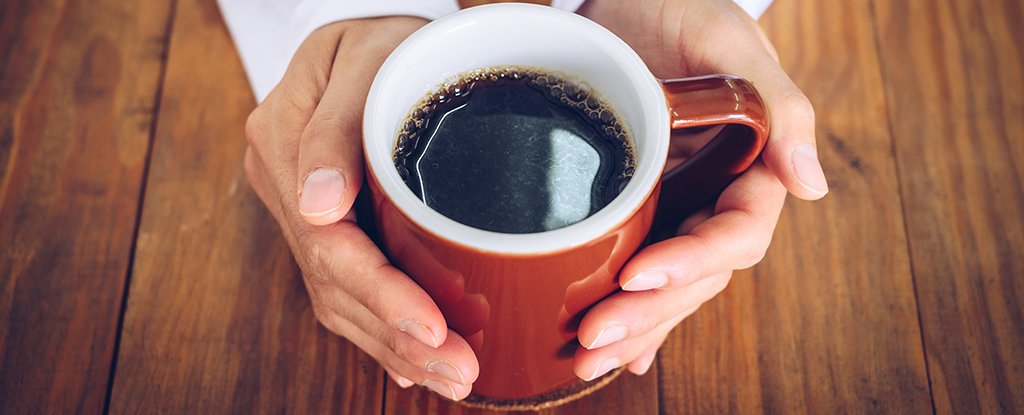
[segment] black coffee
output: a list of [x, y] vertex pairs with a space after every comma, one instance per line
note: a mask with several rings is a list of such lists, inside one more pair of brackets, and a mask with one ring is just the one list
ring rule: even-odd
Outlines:
[[411, 112], [399, 133], [394, 155], [397, 169], [409, 188], [431, 208], [456, 221], [480, 229], [505, 233], [534, 233], [565, 227], [589, 217], [611, 202], [623, 189], [633, 175], [634, 153], [630, 138], [616, 113], [590, 88], [552, 72], [533, 68], [506, 67], [481, 70], [464, 74], [424, 98]]

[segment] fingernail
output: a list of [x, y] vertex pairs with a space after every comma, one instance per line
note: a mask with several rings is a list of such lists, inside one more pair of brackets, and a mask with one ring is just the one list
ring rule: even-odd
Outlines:
[[439, 360], [435, 360], [429, 362], [426, 366], [427, 371], [433, 373], [440, 375], [452, 381], [465, 386], [466, 383], [460, 371], [454, 365], [447, 361]]
[[667, 284], [668, 278], [666, 274], [659, 272], [641, 272], [634, 276], [623, 285], [622, 289], [626, 291], [641, 291], [654, 289], [663, 287]]
[[620, 366], [621, 366], [621, 361], [617, 358], [614, 357], [603, 360], [597, 367], [593, 373], [589, 378], [585, 379], [587, 381], [591, 381], [599, 377]]
[[800, 144], [794, 149], [792, 157], [793, 168], [801, 185], [808, 190], [820, 196], [822, 196], [828, 193], [828, 184], [815, 151], [814, 147], [808, 144]]
[[436, 338], [430, 329], [418, 321], [411, 319], [400, 320], [398, 324], [398, 329], [403, 332], [407, 333], [423, 343], [433, 348], [437, 348], [440, 345]]
[[452, 400], [457, 400], [454, 389], [451, 387], [440, 381], [430, 379], [426, 379], [421, 385], [443, 396], [447, 397]]
[[643, 357], [644, 361], [640, 362], [640, 367], [641, 369], [637, 372], [633, 372], [639, 376], [646, 374], [649, 370], [653, 363], [656, 355], [652, 355]]
[[617, 325], [618, 326], [613, 326], [602, 329], [596, 337], [586, 349], [593, 349], [605, 346], [622, 340], [626, 338], [628, 330], [625, 326]]
[[396, 375], [391, 375], [392, 377], [401, 388], [407, 388], [415, 384], [414, 383], [414, 382], [404, 377]]
[[324, 216], [338, 209], [344, 196], [345, 186], [344, 177], [341, 172], [333, 168], [321, 167], [313, 171], [305, 178], [300, 197], [299, 209], [301, 214], [305, 216], [317, 217]]

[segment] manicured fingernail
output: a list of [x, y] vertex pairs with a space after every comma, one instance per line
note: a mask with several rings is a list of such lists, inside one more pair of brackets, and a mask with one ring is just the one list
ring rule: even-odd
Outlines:
[[437, 348], [440, 344], [430, 329], [418, 321], [411, 319], [400, 320], [398, 324], [398, 329], [412, 336], [423, 343], [433, 348]]
[[585, 379], [587, 381], [591, 381], [599, 377], [620, 366], [621, 366], [621, 361], [617, 358], [613, 357], [604, 360], [599, 364], [593, 373], [589, 378]]
[[652, 365], [656, 356], [655, 354], [650, 356], [646, 356], [642, 357], [643, 361], [638, 363], [640, 367], [640, 370], [634, 373], [639, 376], [647, 373]]
[[828, 184], [815, 151], [814, 147], [808, 144], [800, 144], [793, 150], [792, 161], [794, 170], [801, 185], [810, 191], [820, 196], [828, 193]]
[[414, 383], [414, 382], [404, 377], [396, 375], [391, 375], [392, 377], [401, 388], [407, 388], [415, 384]]
[[634, 276], [623, 285], [622, 289], [626, 291], [641, 291], [654, 289], [663, 287], [667, 284], [668, 278], [666, 274], [659, 272], [641, 272]]
[[625, 339], [628, 333], [628, 329], [624, 326], [619, 325], [617, 326], [613, 326], [602, 329], [596, 337], [586, 349], [593, 349], [605, 346]]
[[313, 171], [305, 178], [300, 197], [299, 209], [301, 214], [308, 217], [320, 217], [331, 213], [340, 208], [345, 189], [344, 176], [336, 169], [321, 167]]
[[457, 400], [454, 389], [451, 387], [440, 381], [430, 379], [426, 379], [421, 385], [431, 390], [452, 400]]
[[435, 373], [461, 385], [467, 385], [460, 371], [454, 365], [447, 361], [439, 360], [434, 360], [427, 363], [426, 368], [428, 372]]

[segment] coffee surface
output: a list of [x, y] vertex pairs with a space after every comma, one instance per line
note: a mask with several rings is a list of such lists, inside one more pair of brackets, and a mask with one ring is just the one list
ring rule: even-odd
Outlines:
[[505, 233], [535, 233], [564, 227], [585, 219], [611, 202], [627, 184], [633, 174], [634, 156], [631, 141], [619, 118], [603, 99], [585, 85], [571, 81], [556, 73], [534, 68], [504, 67], [466, 73], [427, 96], [414, 108], [400, 130], [394, 154], [396, 167], [408, 187], [431, 208], [456, 221], [480, 229]]

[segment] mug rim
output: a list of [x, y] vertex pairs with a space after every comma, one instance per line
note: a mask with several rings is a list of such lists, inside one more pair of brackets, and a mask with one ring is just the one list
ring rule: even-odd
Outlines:
[[[384, 194], [404, 216], [423, 229], [439, 237], [475, 250], [504, 254], [525, 255], [552, 253], [583, 245], [609, 233], [631, 218], [649, 198], [659, 182], [667, 159], [670, 119], [664, 93], [659, 82], [632, 48], [604, 27], [578, 14], [546, 6], [518, 3], [499, 3], [468, 8], [430, 22], [405, 39], [387, 58], [375, 76], [368, 94], [363, 123], [363, 147], [368, 172]], [[629, 82], [640, 98], [643, 123], [654, 123], [644, 145], [654, 145], [653, 154], [646, 163], [640, 158], [640, 137], [633, 136], [634, 144], [637, 148], [637, 166], [628, 184], [614, 200], [596, 213], [572, 225], [544, 232], [520, 234], [494, 232], [465, 225], [445, 216], [429, 207], [411, 191], [399, 175], [394, 165], [393, 152], [395, 137], [385, 136], [390, 122], [397, 126], [402, 120], [386, 120], [382, 114], [387, 98], [382, 94], [394, 81], [405, 57], [414, 49], [429, 48], [431, 38], [442, 32], [456, 30], [463, 25], [477, 23], [489, 19], [524, 21], [528, 19], [559, 19], [560, 25], [571, 25], [573, 33], [599, 43], [600, 47], [627, 75], [623, 81]], [[381, 145], [370, 145], [385, 139], [388, 144], [386, 152]], [[438, 79], [438, 85], [446, 80]]]

